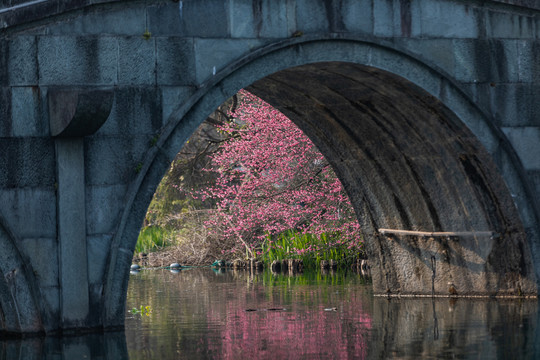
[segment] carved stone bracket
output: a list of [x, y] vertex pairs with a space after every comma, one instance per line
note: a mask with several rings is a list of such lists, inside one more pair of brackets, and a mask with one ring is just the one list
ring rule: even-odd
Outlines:
[[64, 89], [49, 90], [48, 96], [50, 125], [51, 135], [55, 137], [81, 137], [93, 134], [102, 126], [109, 116], [113, 103], [114, 95], [112, 90], [106, 90]]

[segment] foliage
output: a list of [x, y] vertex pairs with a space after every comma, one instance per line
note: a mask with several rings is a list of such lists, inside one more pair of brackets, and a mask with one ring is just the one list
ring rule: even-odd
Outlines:
[[136, 307], [132, 308], [130, 312], [133, 314], [137, 314], [149, 316], [152, 312], [152, 310], [151, 306], [145, 306], [141, 305], [139, 309], [135, 308]]
[[[248, 92], [241, 91], [215, 111], [198, 129], [175, 159], [158, 188], [150, 205], [136, 251], [145, 252], [156, 250], [168, 244], [175, 245], [178, 262], [200, 264], [216, 258], [233, 258], [245, 252], [245, 257], [263, 256], [265, 260], [302, 256], [305, 263], [317, 264], [323, 259], [349, 259], [363, 251], [359, 228], [354, 212], [341, 184], [329, 164], [307, 137], [284, 115]], [[283, 250], [271, 244], [283, 243]]]
[[311, 234], [306, 234], [290, 230], [273, 237], [268, 236], [261, 246], [261, 257], [267, 264], [277, 260], [281, 261], [285, 259], [302, 259], [305, 268], [314, 268], [318, 269], [322, 260], [336, 260], [340, 266], [347, 267], [363, 254], [363, 243], [357, 239], [352, 239], [344, 240], [339, 234], [323, 233], [319, 236], [315, 236]]
[[135, 253], [146, 253], [159, 250], [168, 245], [173, 241], [174, 235], [174, 231], [169, 231], [164, 228], [157, 226], [148, 226], [143, 228], [139, 234], [138, 240], [135, 249]]
[[[238, 106], [229, 114], [231, 120], [217, 126], [221, 132], [230, 135], [220, 145], [219, 149], [211, 155], [211, 162], [206, 170], [214, 175], [213, 182], [207, 183], [207, 187], [192, 192], [192, 196], [204, 202], [210, 201], [217, 208], [205, 224], [207, 228], [223, 237], [235, 240], [237, 245], [232, 251], [245, 250], [248, 256], [254, 256], [256, 248], [270, 236], [275, 236], [289, 230], [323, 242], [326, 234], [339, 234], [340, 241], [359, 244], [359, 228], [353, 209], [341, 183], [326, 160], [306, 136], [286, 117], [268, 104], [246, 91], [241, 91]], [[331, 256], [342, 256], [337, 253]]]

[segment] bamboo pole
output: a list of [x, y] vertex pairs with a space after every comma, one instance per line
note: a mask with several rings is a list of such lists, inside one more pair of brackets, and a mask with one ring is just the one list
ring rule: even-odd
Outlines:
[[379, 228], [378, 230], [380, 234], [385, 235], [385, 234], [400, 235], [411, 235], [415, 236], [436, 237], [448, 237], [457, 236], [455, 237], [464, 236], [493, 236], [496, 234], [491, 231], [469, 231], [455, 232], [451, 231], [447, 232], [433, 232], [417, 231], [405, 230], [391, 229]]

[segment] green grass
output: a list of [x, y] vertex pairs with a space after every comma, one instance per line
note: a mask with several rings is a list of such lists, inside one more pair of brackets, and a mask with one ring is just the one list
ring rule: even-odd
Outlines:
[[268, 236], [261, 246], [261, 256], [263, 261], [267, 263], [271, 263], [275, 260], [294, 259], [303, 259], [304, 268], [310, 269], [317, 268], [323, 260], [335, 260], [342, 267], [348, 266], [363, 253], [363, 244], [359, 241], [355, 244], [341, 240], [339, 234], [329, 234], [323, 233], [320, 237], [310, 234], [303, 234], [290, 230], [273, 237]]
[[146, 253], [160, 250], [167, 246], [174, 245], [174, 231], [168, 230], [161, 227], [155, 226], [148, 226], [143, 228], [139, 234], [138, 240], [135, 249], [135, 253]]

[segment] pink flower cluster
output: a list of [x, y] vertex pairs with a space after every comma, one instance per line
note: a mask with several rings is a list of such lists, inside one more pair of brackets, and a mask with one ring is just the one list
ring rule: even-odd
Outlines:
[[317, 235], [330, 232], [339, 232], [343, 239], [351, 241], [360, 239], [360, 230], [354, 211], [341, 183], [324, 157], [302, 131], [281, 113], [260, 99], [245, 91], [241, 91], [239, 104], [232, 116], [234, 120], [219, 129], [233, 135], [213, 156], [211, 168], [205, 170], [217, 173], [216, 184], [191, 195], [200, 199], [213, 198], [217, 204], [217, 209], [205, 225], [210, 229], [219, 229], [220, 236], [241, 240], [242, 244], [254, 247], [269, 234], [277, 234], [290, 229]]

